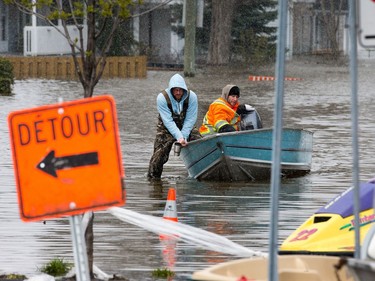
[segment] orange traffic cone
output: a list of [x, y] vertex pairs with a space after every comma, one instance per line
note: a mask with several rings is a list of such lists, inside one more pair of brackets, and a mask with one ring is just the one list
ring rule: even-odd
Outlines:
[[[176, 260], [177, 255], [176, 251], [177, 239], [172, 235], [168, 235], [160, 234], [159, 237], [161, 244], [163, 248], [162, 253], [163, 259], [169, 269], [173, 270]], [[170, 188], [168, 192], [167, 200], [164, 212], [163, 219], [169, 220], [174, 222], [178, 222], [177, 214], [176, 197], [176, 193], [174, 188]]]
[[165, 208], [163, 218], [169, 220], [177, 222], [178, 221], [177, 214], [176, 197], [176, 193], [174, 188], [170, 188], [168, 192], [167, 202]]

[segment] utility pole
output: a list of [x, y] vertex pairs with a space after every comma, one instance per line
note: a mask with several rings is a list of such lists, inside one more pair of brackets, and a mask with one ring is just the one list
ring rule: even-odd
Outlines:
[[196, 0], [185, 0], [185, 36], [184, 59], [184, 73], [185, 77], [195, 77], [195, 42], [196, 26], [197, 4]]

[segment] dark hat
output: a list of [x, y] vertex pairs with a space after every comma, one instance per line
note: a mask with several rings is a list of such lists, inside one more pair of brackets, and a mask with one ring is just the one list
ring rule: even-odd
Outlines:
[[240, 91], [239, 87], [235, 86], [231, 88], [229, 92], [228, 96], [235, 95], [239, 97], [240, 97]]

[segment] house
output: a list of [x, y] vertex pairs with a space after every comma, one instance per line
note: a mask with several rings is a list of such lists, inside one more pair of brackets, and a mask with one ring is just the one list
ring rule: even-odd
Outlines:
[[[174, 0], [163, 6], [161, 8], [152, 10], [155, 5], [155, 2], [163, 2], [161, 1], [145, 1], [143, 5], [135, 13], [141, 16], [133, 18], [133, 35], [135, 40], [142, 46], [149, 58], [149, 64], [154, 65], [183, 64], [183, 55], [184, 39], [179, 37], [176, 33], [172, 31], [173, 23], [171, 24], [172, 13], [171, 9], [171, 5], [178, 3], [178, 4], [182, 4], [184, 0]], [[198, 0], [202, 2], [204, 0]]]
[[[133, 30], [133, 37], [139, 43], [139, 47], [149, 57], [149, 63], [160, 64], [183, 64], [183, 56], [184, 40], [173, 31], [172, 21], [173, 13], [171, 8], [174, 3], [183, 4], [184, 0], [174, 0], [153, 10], [164, 1], [161, 0], [146, 0], [142, 6], [134, 12], [140, 16], [133, 18], [131, 25]], [[5, 5], [3, 0], [0, 0], [0, 54], [36, 55], [65, 54], [70, 52], [69, 46], [56, 39], [59, 35], [49, 27], [39, 25], [37, 20], [23, 14], [14, 6]], [[287, 44], [289, 58], [301, 54], [316, 54], [325, 52], [331, 48], [322, 21], [322, 11], [317, 10], [314, 5], [318, 0], [289, 0]], [[370, 7], [362, 8], [359, 14], [360, 30], [358, 53], [359, 58], [375, 58], [375, 39], [366, 40], [367, 45], [363, 45], [363, 39], [369, 36], [364, 34], [362, 30], [368, 31], [375, 23], [375, 3], [371, 1], [356, 1], [362, 3], [367, 2]], [[349, 54], [349, 38], [346, 24], [348, 17], [348, 10], [345, 5], [339, 14], [340, 22], [337, 36], [340, 50], [344, 54]], [[202, 18], [204, 0], [198, 0], [198, 18]], [[74, 26], [71, 31], [74, 32]]]
[[[0, 54], [8, 54], [32, 56], [43, 55], [61, 55], [70, 53], [70, 47], [57, 31], [49, 26], [40, 24], [41, 21], [34, 16], [26, 15], [22, 13], [13, 5], [6, 5], [3, 0], [0, 0]], [[132, 23], [134, 39], [139, 42], [143, 49], [146, 49], [147, 55], [160, 61], [167, 62], [183, 62], [182, 51], [183, 53], [184, 40], [178, 37], [176, 33], [172, 32], [172, 28], [170, 19], [172, 15], [171, 6], [176, 3], [183, 3], [183, 0], [174, 0], [165, 5], [160, 6], [158, 9], [152, 9], [164, 1], [154, 1], [150, 0], [144, 2], [144, 4], [134, 12], [139, 17], [134, 17]], [[70, 26], [73, 36], [77, 31], [74, 26]], [[202, 3], [204, 0], [197, 0]]]
[[[335, 34], [338, 44], [338, 49], [345, 55], [349, 55], [349, 51], [350, 41], [348, 25], [349, 16], [348, 5], [347, 1], [333, 1], [338, 7], [337, 3], [342, 2], [341, 10], [335, 10], [335, 17], [331, 16], [330, 11], [323, 11], [317, 4], [319, 0], [299, 0], [290, 2], [290, 24], [289, 28], [291, 40], [289, 42], [293, 55], [308, 54], [323, 54], [330, 51], [332, 47], [326, 31], [327, 20], [335, 20], [338, 25], [338, 30]], [[356, 1], [357, 5], [357, 19], [359, 23], [358, 30], [358, 58], [362, 59], [375, 58], [375, 1]], [[368, 32], [374, 34], [373, 39], [362, 40], [368, 36]]]
[[0, 0], [0, 53], [14, 54], [18, 54], [22, 53], [23, 47], [23, 27], [29, 24], [28, 19], [29, 17], [19, 12], [19, 11], [16, 7], [4, 4], [3, 0]]

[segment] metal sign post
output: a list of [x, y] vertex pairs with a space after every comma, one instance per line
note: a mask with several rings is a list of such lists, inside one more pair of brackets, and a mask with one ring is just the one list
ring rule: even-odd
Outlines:
[[69, 219], [70, 221], [71, 231], [73, 242], [73, 248], [75, 264], [76, 274], [76, 281], [89, 281], [90, 277], [88, 263], [84, 234], [82, 230], [81, 221], [77, 216], [70, 216]]
[[281, 183], [280, 178], [281, 168], [281, 148], [283, 117], [284, 89], [285, 65], [285, 52], [287, 23], [288, 1], [278, 0], [278, 30], [277, 55], [275, 75], [276, 79], [275, 86], [275, 107], [273, 131], [272, 171], [271, 178], [271, 208], [269, 246], [268, 280], [273, 281], [278, 281], [278, 261], [277, 257], [278, 249], [278, 239], [279, 191]]
[[[358, 64], [357, 59], [358, 55], [357, 44], [357, 32], [356, 19], [357, 15], [356, 8], [357, 8], [355, 0], [349, 0], [349, 19], [350, 49], [350, 66], [351, 88], [351, 107], [352, 133], [353, 171], [352, 178], [354, 189], [354, 207], [355, 235], [355, 247], [354, 258], [360, 258], [360, 226], [359, 228], [360, 222], [359, 216], [360, 210], [360, 198], [359, 175], [359, 166], [358, 123]], [[373, 26], [374, 41], [375, 43], [375, 28]], [[375, 12], [375, 3], [371, 3], [374, 7]], [[367, 1], [361, 0], [361, 4]], [[375, 18], [375, 14], [371, 18]], [[366, 0], [370, 3], [372, 1]]]

